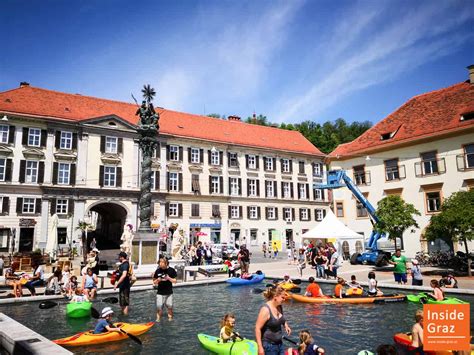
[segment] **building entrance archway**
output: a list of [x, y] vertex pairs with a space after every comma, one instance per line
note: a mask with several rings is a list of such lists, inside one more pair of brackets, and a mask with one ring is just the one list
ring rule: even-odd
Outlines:
[[121, 240], [121, 236], [123, 232], [124, 225], [127, 219], [127, 210], [118, 204], [106, 202], [108, 203], [99, 203], [90, 208], [89, 212], [95, 212], [96, 216], [96, 220], [94, 222], [95, 226], [95, 230], [88, 234], [88, 245], [89, 247], [93, 237], [95, 239], [98, 250], [118, 249], [120, 248]]

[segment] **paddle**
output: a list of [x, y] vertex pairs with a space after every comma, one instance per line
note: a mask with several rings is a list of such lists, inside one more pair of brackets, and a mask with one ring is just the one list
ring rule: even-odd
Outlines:
[[48, 301], [44, 301], [39, 304], [39, 308], [42, 309], [49, 309], [54, 307], [58, 305], [58, 303], [52, 301], [46, 300]]
[[283, 339], [294, 345], [299, 345], [297, 342], [285, 336], [283, 336]]
[[137, 337], [136, 336], [129, 333], [122, 329], [119, 330], [126, 335], [131, 339], [140, 345], [142, 345], [142, 341]]
[[119, 301], [117, 297], [108, 297], [101, 300], [101, 302], [113, 304], [119, 303], [117, 302]]
[[[40, 309], [49, 309], [59, 305], [59, 303], [53, 301], [47, 300], [40, 303], [39, 306]], [[118, 303], [118, 298], [116, 297], [109, 297], [102, 300], [101, 301], [101, 302], [114, 304]]]

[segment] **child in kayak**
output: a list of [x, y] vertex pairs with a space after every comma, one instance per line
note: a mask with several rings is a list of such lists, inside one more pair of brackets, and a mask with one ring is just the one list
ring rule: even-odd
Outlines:
[[78, 287], [75, 289], [75, 293], [74, 295], [71, 299], [71, 302], [76, 303], [84, 302], [88, 302], [89, 300], [88, 296], [85, 294], [84, 293], [82, 287]]
[[356, 277], [357, 276], [353, 275], [351, 277], [351, 282], [347, 284], [349, 287], [346, 291], [346, 296], [359, 296], [363, 294], [363, 289], [361, 285], [357, 282]]
[[433, 279], [434, 280], [431, 280], [430, 284], [433, 289], [433, 293], [428, 295], [432, 297], [437, 301], [443, 301], [444, 299], [444, 294], [439, 285], [439, 283], [437, 280]]
[[121, 332], [120, 328], [114, 327], [112, 323], [111, 322], [112, 316], [114, 313], [111, 307], [105, 307], [102, 311], [101, 313], [101, 317], [96, 325], [95, 329], [94, 330], [94, 334], [98, 334], [103, 333], [110, 331]]
[[309, 277], [308, 282], [310, 283], [309, 284], [306, 289], [305, 296], [310, 297], [324, 297], [324, 295], [321, 289], [317, 283], [315, 281], [314, 277]]
[[282, 286], [289, 286], [293, 284], [293, 281], [291, 279], [289, 274], [287, 272], [284, 276], [284, 277], [280, 284]]
[[334, 289], [334, 296], [338, 298], [343, 298], [344, 296], [344, 290], [345, 280], [342, 278], [338, 278], [337, 281], [337, 283]]
[[223, 343], [230, 341], [235, 341], [235, 339], [239, 337], [237, 333], [234, 330], [235, 322], [235, 318], [234, 314], [230, 313], [226, 313], [228, 314], [225, 314], [220, 323], [221, 328], [220, 331], [220, 338]]
[[384, 294], [377, 288], [377, 284], [378, 284], [375, 278], [375, 273], [372, 271], [368, 273], [368, 296], [372, 296], [373, 297], [377, 296], [381, 296]]

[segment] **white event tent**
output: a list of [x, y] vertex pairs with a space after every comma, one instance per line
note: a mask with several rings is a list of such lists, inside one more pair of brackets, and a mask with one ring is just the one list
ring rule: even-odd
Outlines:
[[[356, 252], [361, 252], [364, 248], [364, 236], [355, 232], [342, 223], [329, 208], [325, 217], [317, 226], [306, 232], [301, 237], [303, 242], [306, 240], [318, 241], [319, 240], [325, 240], [329, 242], [332, 242], [342, 256], [345, 249], [349, 248], [349, 256]], [[343, 249], [343, 243], [347, 247]]]

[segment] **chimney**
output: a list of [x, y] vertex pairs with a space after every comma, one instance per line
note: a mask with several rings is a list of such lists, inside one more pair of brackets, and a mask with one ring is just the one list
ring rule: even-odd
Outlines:
[[237, 122], [241, 121], [241, 118], [238, 116], [234, 115], [230, 115], [229, 117], [228, 115], [228, 120], [231, 121], [237, 121]]
[[473, 84], [474, 86], [474, 64], [470, 65], [466, 68], [469, 70], [469, 80], [472, 86]]
[[31, 85], [27, 82], [20, 82], [20, 87], [24, 87], [29, 86]]

